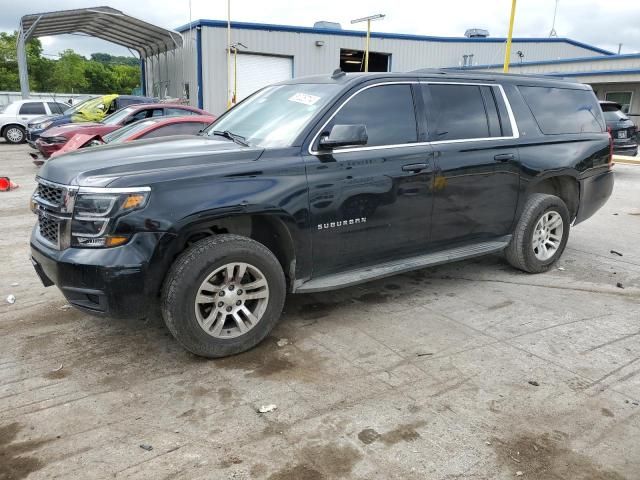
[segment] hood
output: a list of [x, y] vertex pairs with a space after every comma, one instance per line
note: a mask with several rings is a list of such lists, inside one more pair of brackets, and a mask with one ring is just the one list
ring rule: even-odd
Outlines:
[[87, 123], [77, 124], [67, 124], [56, 127], [56, 131], [63, 132], [67, 131], [68, 130], [74, 130], [88, 127], [103, 126], [105, 126], [101, 123], [97, 122], [85, 122]]
[[111, 126], [96, 122], [88, 122], [79, 124], [72, 123], [56, 126], [52, 126], [41, 136], [44, 138], [49, 137], [62, 136], [69, 137], [78, 133], [96, 133], [105, 134], [121, 127], [117, 125]]
[[206, 169], [214, 165], [243, 162], [257, 160], [263, 152], [263, 148], [243, 147], [233, 142], [215, 137], [191, 136], [185, 135], [93, 147], [82, 149], [47, 161], [40, 171], [38, 176], [46, 180], [67, 185], [94, 186], [138, 186], [149, 182], [149, 174], [179, 168], [197, 168]]
[[85, 146], [92, 140], [98, 140], [102, 143], [104, 143], [99, 134], [89, 134], [77, 133], [72, 135], [66, 143], [59, 149], [55, 151], [51, 154], [49, 158], [51, 159], [70, 152], [75, 151]]
[[28, 123], [29, 126], [38, 124], [48, 120], [51, 120], [55, 118], [61, 116], [59, 115], [46, 115], [37, 117], [31, 119]]

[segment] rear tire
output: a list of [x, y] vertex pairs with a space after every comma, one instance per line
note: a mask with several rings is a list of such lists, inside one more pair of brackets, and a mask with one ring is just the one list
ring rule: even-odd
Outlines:
[[510, 243], [505, 252], [507, 260], [512, 266], [529, 273], [541, 273], [547, 271], [561, 256], [565, 248], [569, 236], [570, 224], [569, 212], [565, 204], [559, 197], [552, 195], [535, 193], [529, 197], [514, 232]]
[[17, 125], [9, 125], [5, 130], [3, 135], [7, 143], [14, 144], [19, 144], [24, 142], [26, 137], [25, 133], [25, 129], [21, 126]]
[[249, 238], [236, 235], [225, 234], [206, 238], [194, 244], [179, 256], [170, 269], [162, 289], [161, 309], [165, 323], [173, 335], [184, 348], [197, 355], [210, 358], [222, 357], [243, 352], [257, 345], [268, 335], [280, 317], [286, 294], [285, 277], [279, 262], [272, 252], [263, 245]]

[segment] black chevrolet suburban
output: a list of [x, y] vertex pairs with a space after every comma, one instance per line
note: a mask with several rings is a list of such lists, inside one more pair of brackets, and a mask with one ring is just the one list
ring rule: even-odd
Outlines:
[[544, 272], [560, 258], [572, 226], [590, 217], [606, 202], [613, 189], [611, 139], [595, 95], [589, 86], [554, 79], [451, 71], [420, 71], [404, 74], [347, 74], [337, 71], [331, 75], [301, 78], [263, 88], [221, 116], [198, 136], [179, 136], [90, 149], [55, 158], [40, 169], [31, 207], [38, 218], [31, 237], [32, 263], [46, 286], [57, 284], [72, 305], [92, 314], [120, 317], [144, 317], [158, 304], [169, 330], [188, 351], [207, 357], [219, 357], [245, 351], [262, 341], [280, 317], [286, 294], [331, 290], [402, 272], [502, 251], [513, 266], [530, 273]]

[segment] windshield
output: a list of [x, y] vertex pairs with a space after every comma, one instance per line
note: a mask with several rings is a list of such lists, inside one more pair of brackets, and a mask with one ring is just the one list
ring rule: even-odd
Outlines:
[[104, 118], [101, 122], [106, 125], [116, 125], [120, 123], [123, 119], [136, 110], [137, 107], [127, 107], [117, 111], [110, 115]]
[[130, 136], [135, 134], [158, 122], [158, 121], [162, 119], [144, 119], [128, 125], [114, 131], [102, 137], [105, 143], [122, 143], [127, 140]]
[[290, 84], [268, 87], [254, 94], [224, 115], [205, 130], [204, 135], [214, 135], [214, 131], [219, 132], [227, 131], [240, 136], [250, 145], [255, 145], [263, 147], [283, 147], [290, 146], [314, 114], [327, 104], [342, 87], [332, 84]]
[[[81, 109], [95, 109], [96, 106], [102, 103], [102, 97], [93, 97], [85, 100], [71, 107], [64, 111], [64, 115], [71, 115], [78, 112]], [[95, 105], [92, 104], [95, 103]]]
[[611, 122], [624, 121], [628, 120], [628, 118], [622, 111], [618, 110], [613, 110], [609, 111], [604, 111], [603, 113], [606, 121]]

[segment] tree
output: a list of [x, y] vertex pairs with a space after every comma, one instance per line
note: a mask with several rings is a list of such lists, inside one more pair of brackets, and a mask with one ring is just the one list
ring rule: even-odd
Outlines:
[[[0, 32], [0, 90], [7, 90], [11, 91], [20, 90], [17, 57], [17, 30], [12, 33]], [[39, 39], [33, 38], [28, 41], [26, 47], [28, 69], [33, 69], [39, 73], [30, 77], [30, 88], [36, 88], [40, 83], [40, 79], [37, 74], [44, 73], [42, 66], [45, 60], [42, 56], [42, 45]]]
[[[57, 60], [45, 58], [42, 52], [42, 43], [37, 39], [30, 39], [26, 46], [30, 88], [33, 91], [67, 93], [114, 93], [129, 94], [140, 82], [140, 64], [139, 59], [132, 57], [115, 56], [105, 53], [93, 53], [89, 60], [69, 49], [62, 52]], [[16, 91], [20, 90], [17, 58], [17, 32], [10, 33], [0, 32], [0, 90]]]
[[92, 53], [91, 56], [91, 60], [101, 63], [105, 65], [126, 65], [140, 67], [140, 60], [134, 57], [116, 56], [111, 55], [106, 53]]
[[72, 93], [79, 92], [85, 92], [89, 84], [85, 76], [85, 64], [87, 61], [83, 56], [76, 53], [72, 49], [67, 49], [60, 54], [60, 58], [56, 62], [53, 70], [52, 85], [53, 91], [58, 92]]

